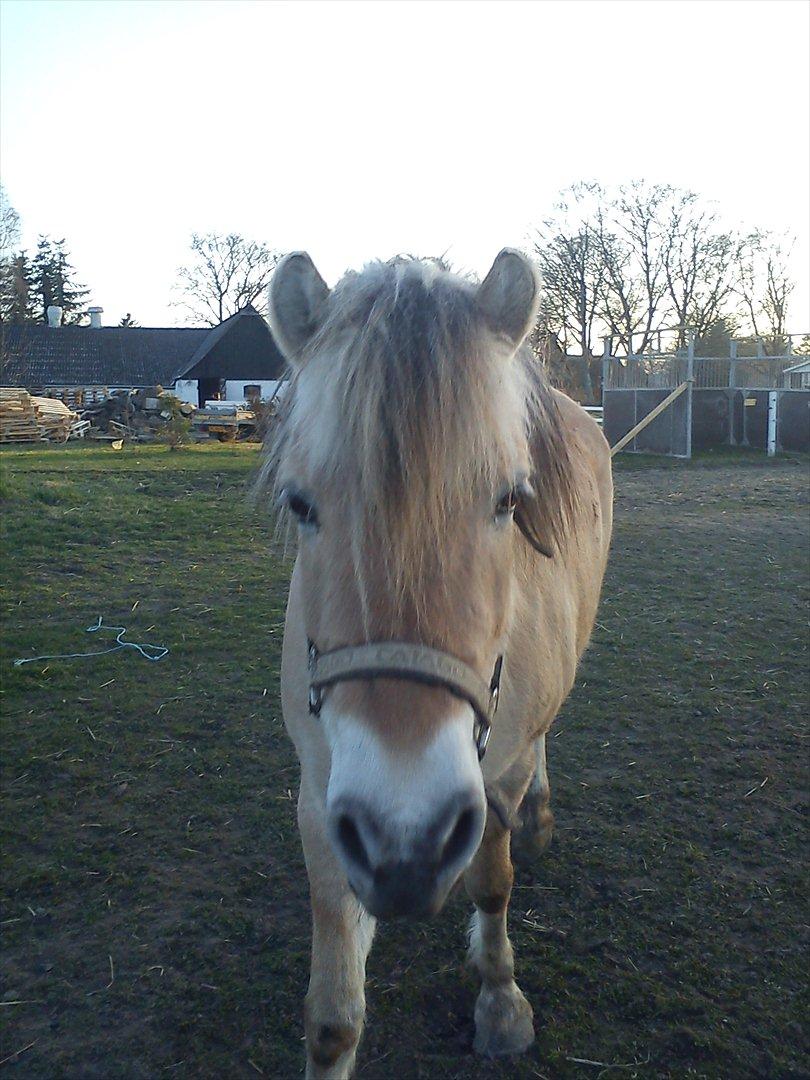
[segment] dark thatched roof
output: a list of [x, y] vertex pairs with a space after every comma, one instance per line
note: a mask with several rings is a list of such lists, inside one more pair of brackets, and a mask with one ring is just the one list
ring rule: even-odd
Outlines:
[[284, 362], [265, 320], [251, 307], [247, 307], [214, 328], [64, 327], [53, 328], [40, 323], [0, 327], [0, 381], [3, 385], [28, 387], [101, 385], [115, 387], [170, 386], [179, 378], [216, 377], [262, 381], [280, 378], [285, 370]]

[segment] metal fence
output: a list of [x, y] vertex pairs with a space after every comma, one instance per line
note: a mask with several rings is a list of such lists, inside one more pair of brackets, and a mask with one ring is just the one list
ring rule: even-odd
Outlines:
[[603, 356], [603, 390], [628, 389], [662, 389], [673, 388], [686, 380], [689, 376], [689, 357], [676, 354], [643, 354], [623, 357], [615, 356]]
[[674, 354], [647, 354], [628, 356], [603, 356], [603, 386], [604, 390], [627, 389], [659, 389], [674, 388], [691, 377], [693, 388], [742, 388], [777, 389], [786, 386], [785, 370], [797, 364], [797, 356], [789, 355], [769, 357], [709, 357], [695, 356], [688, 351]]
[[[708, 448], [721, 445], [760, 446], [772, 453], [779, 449], [805, 449], [808, 442], [806, 407], [807, 390], [794, 389], [790, 368], [796, 367], [799, 357], [792, 350], [791, 337], [785, 337], [785, 351], [780, 355], [766, 356], [762, 341], [732, 341], [726, 356], [696, 356], [693, 336], [687, 335], [687, 346], [638, 354], [612, 355], [610, 339], [606, 339], [602, 363], [604, 430], [615, 449], [691, 457], [693, 447]], [[751, 352], [756, 355], [738, 355], [739, 351]]]
[[752, 337], [729, 340], [727, 353], [706, 356], [696, 354], [694, 331], [687, 327], [675, 326], [657, 332], [653, 339], [653, 349], [635, 353], [631, 345], [624, 354], [613, 353], [613, 338], [605, 337], [602, 359], [603, 389], [673, 389], [688, 379], [694, 389], [784, 389], [806, 387], [807, 380], [801, 377], [797, 380], [785, 372], [808, 358], [807, 347], [810, 342], [810, 334], [783, 334], [776, 338]]

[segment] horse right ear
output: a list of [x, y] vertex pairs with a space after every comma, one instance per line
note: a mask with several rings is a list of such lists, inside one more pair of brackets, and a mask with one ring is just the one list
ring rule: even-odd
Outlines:
[[515, 347], [519, 346], [535, 324], [540, 300], [540, 288], [537, 272], [531, 261], [522, 253], [514, 249], [504, 248], [496, 258], [488, 274], [477, 290], [477, 303], [492, 330], [508, 339]]
[[300, 363], [301, 353], [319, 326], [325, 313], [329, 290], [307, 252], [294, 252], [287, 255], [280, 261], [273, 274], [269, 290], [269, 319], [272, 331], [285, 358], [295, 367]]

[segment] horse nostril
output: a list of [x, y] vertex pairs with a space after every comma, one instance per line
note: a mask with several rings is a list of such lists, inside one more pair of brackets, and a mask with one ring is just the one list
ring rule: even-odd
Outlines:
[[444, 867], [454, 863], [469, 852], [472, 843], [477, 822], [477, 816], [474, 808], [468, 808], [460, 814], [440, 856], [440, 866]]
[[357, 827], [351, 817], [346, 814], [341, 814], [337, 823], [337, 837], [339, 841], [350, 860], [366, 873], [371, 873], [371, 868], [366, 850]]

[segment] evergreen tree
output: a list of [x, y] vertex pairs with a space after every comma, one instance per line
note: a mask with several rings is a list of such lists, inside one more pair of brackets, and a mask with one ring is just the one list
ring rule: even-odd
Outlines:
[[736, 332], [736, 326], [733, 319], [726, 316], [721, 316], [710, 323], [703, 334], [697, 337], [695, 341], [695, 356], [724, 357], [729, 355], [731, 342]]
[[43, 321], [47, 321], [47, 308], [52, 305], [63, 308], [63, 324], [78, 324], [84, 312], [86, 298], [89, 292], [87, 288], [76, 283], [74, 268], [70, 262], [64, 239], [53, 241], [48, 237], [40, 236], [36, 254], [33, 260], [32, 290], [37, 310]]
[[13, 325], [38, 321], [38, 314], [32, 292], [30, 264], [26, 252], [21, 252], [2, 264], [0, 276], [0, 321]]

